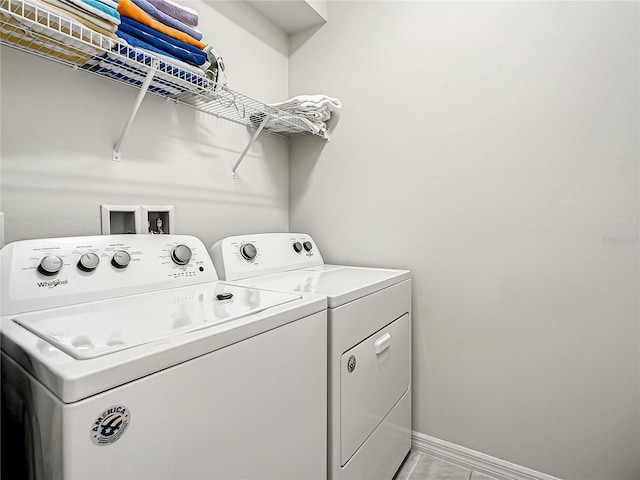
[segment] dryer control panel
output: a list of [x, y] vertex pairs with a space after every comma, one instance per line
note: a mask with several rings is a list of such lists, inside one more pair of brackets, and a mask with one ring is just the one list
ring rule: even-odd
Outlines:
[[210, 250], [217, 273], [221, 279], [232, 281], [257, 276], [303, 268], [323, 265], [323, 259], [311, 235], [295, 233], [269, 233], [265, 234], [254, 234], [228, 237], [215, 243]]
[[198, 238], [182, 235], [102, 235], [92, 236], [42, 239], [18, 241], [5, 246], [1, 251], [2, 267], [2, 315], [105, 299], [140, 293], [146, 293], [168, 288], [198, 284], [218, 280], [206, 248]]

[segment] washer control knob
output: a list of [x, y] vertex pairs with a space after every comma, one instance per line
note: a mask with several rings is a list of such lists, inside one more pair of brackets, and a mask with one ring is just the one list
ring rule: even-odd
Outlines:
[[192, 252], [190, 248], [185, 245], [181, 244], [172, 248], [170, 255], [173, 262], [179, 265], [184, 265], [188, 264], [192, 257]]
[[294, 243], [293, 244], [293, 248], [296, 253], [300, 253], [302, 251], [303, 247], [301, 243], [300, 242], [296, 242]]
[[49, 276], [55, 275], [62, 269], [63, 263], [62, 259], [58, 256], [47, 256], [42, 258], [38, 267], [38, 271], [43, 274]]
[[306, 240], [303, 244], [304, 249], [308, 252], [312, 250], [313, 246], [311, 242], [307, 241]]
[[257, 251], [256, 247], [252, 244], [250, 243], [246, 243], [248, 244], [243, 244], [240, 248], [240, 252], [243, 258], [249, 261], [253, 260], [256, 256], [257, 255]]
[[96, 269], [99, 263], [99, 257], [94, 253], [84, 253], [80, 258], [77, 265], [79, 269], [83, 271], [88, 272], [92, 271]]
[[129, 264], [131, 260], [130, 254], [124, 250], [120, 250], [115, 252], [112, 258], [111, 262], [113, 266], [117, 268], [122, 269], [126, 268]]

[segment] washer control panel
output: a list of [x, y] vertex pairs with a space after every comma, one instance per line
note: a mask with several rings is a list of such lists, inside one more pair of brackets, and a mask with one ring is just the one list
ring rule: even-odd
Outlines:
[[206, 248], [198, 238], [182, 235], [105, 235], [101, 236], [73, 237], [17, 241], [6, 246], [1, 250], [2, 260], [2, 314], [29, 311], [29, 305], [51, 307], [139, 293], [145, 293], [167, 288], [190, 285], [217, 280], [217, 276]]
[[235, 280], [284, 271], [308, 267], [318, 266], [324, 263], [321, 255], [314, 241], [308, 234], [286, 233], [269, 233], [267, 234], [257, 234], [228, 237], [213, 245], [211, 251], [216, 270], [220, 278], [226, 280]]

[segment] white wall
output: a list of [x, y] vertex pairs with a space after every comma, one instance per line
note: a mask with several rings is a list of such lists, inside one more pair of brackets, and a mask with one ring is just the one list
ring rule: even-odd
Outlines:
[[343, 99], [344, 107], [326, 147], [311, 138], [295, 139], [290, 151], [290, 228], [313, 234], [328, 262], [409, 268], [413, 271], [414, 399], [414, 430], [565, 479], [622, 480], [640, 479], [638, 251], [639, 71], [639, 3], [631, 2], [330, 2], [328, 24], [293, 41], [289, 70], [290, 94], [325, 93]]
[[[111, 161], [111, 153], [133, 105], [138, 90], [4, 47], [1, 51], [1, 210], [5, 213], [6, 243], [18, 239], [100, 233], [100, 204], [129, 204], [174, 205], [178, 232], [196, 235], [209, 245], [223, 236], [251, 231], [282, 231], [288, 229], [288, 142], [284, 138], [266, 134], [261, 136], [239, 168], [237, 180], [231, 179], [231, 168], [253, 132], [243, 127], [149, 95], [145, 99], [122, 150], [123, 160], [119, 163]], [[212, 43], [225, 60], [230, 87], [265, 102], [279, 101], [287, 97], [288, 41], [286, 35], [244, 4], [225, 4], [222, 15], [211, 2], [189, 1], [189, 5], [198, 11], [205, 42]], [[234, 14], [243, 18], [242, 25], [228, 18]]]

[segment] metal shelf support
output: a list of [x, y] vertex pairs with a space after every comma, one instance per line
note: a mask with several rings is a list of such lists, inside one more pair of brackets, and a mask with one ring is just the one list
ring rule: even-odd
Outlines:
[[204, 73], [193, 69], [185, 69], [181, 62], [175, 62], [166, 57], [159, 58], [152, 52], [128, 45], [125, 41], [105, 36], [82, 24], [60, 15], [36, 0], [0, 0], [0, 26], [2, 30], [0, 44], [81, 70], [139, 89], [138, 95], [132, 110], [112, 151], [112, 159], [120, 162], [122, 148], [145, 95], [151, 93], [210, 115], [252, 128], [259, 127], [233, 167], [232, 174], [235, 179], [237, 168], [263, 129], [276, 134], [307, 133], [322, 136], [299, 115], [270, 106], [215, 82]]
[[263, 119], [259, 126], [255, 132], [247, 145], [234, 165], [232, 169], [232, 178], [236, 179], [236, 171], [242, 161], [248, 152], [252, 145], [253, 145], [265, 126], [269, 118], [269, 114], [265, 114]]
[[113, 151], [113, 161], [121, 161], [121, 148], [132, 125], [139, 108], [153, 79], [155, 72], [158, 67], [158, 61], [154, 59], [145, 78], [145, 80], [139, 91], [132, 110], [126, 123], [121, 133], [118, 141], [115, 145]]

